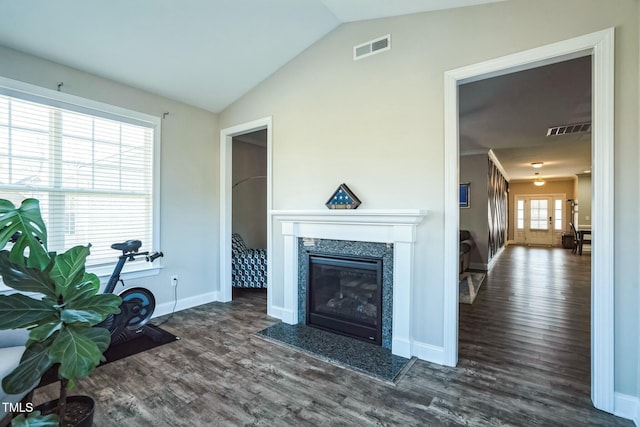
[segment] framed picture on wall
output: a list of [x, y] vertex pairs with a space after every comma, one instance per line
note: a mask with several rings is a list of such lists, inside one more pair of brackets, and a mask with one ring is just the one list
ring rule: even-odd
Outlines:
[[470, 206], [469, 202], [470, 192], [470, 183], [462, 183], [464, 184], [460, 184], [459, 195], [459, 204], [460, 208], [469, 208]]

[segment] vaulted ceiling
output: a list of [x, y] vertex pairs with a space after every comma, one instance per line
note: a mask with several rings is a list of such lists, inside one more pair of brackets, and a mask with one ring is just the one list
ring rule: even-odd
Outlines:
[[[222, 110], [336, 27], [347, 22], [442, 9], [477, 5], [505, 0], [167, 0], [111, 0], [107, 2], [76, 0], [0, 0], [0, 45], [49, 60], [215, 112]], [[568, 135], [552, 138], [546, 138], [546, 127], [591, 120], [590, 65], [587, 58], [466, 84], [460, 87], [460, 150], [462, 154], [493, 150], [513, 180], [533, 176], [529, 163], [543, 160], [545, 176], [570, 176], [590, 168], [590, 134]]]
[[494, 2], [503, 0], [198, 0], [120, 0], [98, 1], [74, 0], [0, 0], [0, 45], [30, 54], [215, 112], [219, 112], [311, 45], [341, 24], [347, 22]]

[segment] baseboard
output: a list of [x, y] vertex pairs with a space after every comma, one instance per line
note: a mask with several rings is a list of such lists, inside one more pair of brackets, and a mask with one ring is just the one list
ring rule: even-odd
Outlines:
[[491, 259], [488, 263], [487, 267], [487, 271], [489, 271], [492, 267], [493, 265], [504, 251], [506, 246], [502, 246], [498, 251]]
[[498, 258], [503, 252], [506, 246], [506, 245], [501, 247], [498, 251], [491, 259], [488, 263], [475, 262], [471, 262], [469, 265], [469, 270], [489, 271], [492, 267], [495, 262]]
[[172, 301], [160, 304], [156, 306], [153, 317], [156, 317], [187, 309], [204, 304], [221, 300], [220, 299], [220, 292], [215, 291], [180, 299], [176, 302]]
[[298, 323], [298, 319], [295, 319], [294, 316], [293, 311], [280, 306], [273, 305], [267, 308], [267, 315], [281, 320], [282, 322], [293, 325]]
[[637, 397], [616, 392], [614, 395], [614, 415], [623, 418], [628, 419], [633, 421], [636, 427], [640, 427], [640, 399]]
[[421, 342], [417, 341], [413, 341], [411, 354], [419, 359], [427, 361], [441, 365], [445, 365], [444, 360], [444, 348]]
[[469, 270], [484, 271], [488, 271], [488, 267], [487, 264], [483, 263], [481, 263], [471, 262], [469, 265]]
[[411, 358], [412, 354], [412, 346], [410, 340], [404, 339], [392, 338], [391, 348], [392, 350], [392, 354], [403, 357], [407, 358]]

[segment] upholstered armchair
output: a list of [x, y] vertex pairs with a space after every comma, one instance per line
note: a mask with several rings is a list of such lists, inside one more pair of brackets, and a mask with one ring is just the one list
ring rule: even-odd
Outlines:
[[248, 249], [242, 237], [237, 233], [233, 233], [232, 238], [232, 286], [238, 288], [266, 288], [266, 274], [267, 270], [266, 263], [267, 261], [265, 249]]
[[[0, 330], [0, 380], [13, 371], [18, 365], [22, 355], [25, 350], [25, 345], [28, 338], [28, 332], [25, 328], [18, 330]], [[28, 392], [17, 395], [8, 394], [2, 387], [0, 382], [0, 403], [7, 403], [7, 405], [0, 404], [0, 426], [5, 421], [9, 421], [4, 418], [8, 416], [9, 404], [17, 404]], [[36, 382], [33, 386], [34, 388], [37, 384]]]

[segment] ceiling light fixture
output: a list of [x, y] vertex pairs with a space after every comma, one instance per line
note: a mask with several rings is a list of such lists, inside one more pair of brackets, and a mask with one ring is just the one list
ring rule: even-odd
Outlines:
[[542, 167], [544, 163], [542, 162], [535, 162], [531, 163], [532, 164], [530, 165], [534, 168], [538, 169]]
[[541, 178], [537, 172], [536, 171], [535, 176], [536, 176], [533, 182], [535, 186], [543, 186], [545, 183], [545, 181]]

